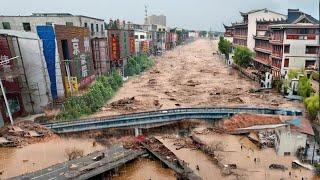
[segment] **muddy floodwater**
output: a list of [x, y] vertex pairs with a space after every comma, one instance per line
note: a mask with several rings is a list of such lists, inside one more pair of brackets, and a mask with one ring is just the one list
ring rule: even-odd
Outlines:
[[119, 173], [112, 178], [112, 179], [117, 180], [150, 180], [148, 179], [157, 180], [174, 180], [176, 179], [174, 171], [168, 168], [164, 168], [159, 160], [152, 160], [145, 158], [141, 158], [127, 164], [119, 169]]
[[31, 172], [45, 168], [55, 164], [63, 162], [67, 160], [66, 151], [67, 149], [76, 148], [84, 151], [84, 154], [88, 154], [95, 151], [103, 149], [103, 146], [96, 144], [98, 145], [93, 146], [94, 139], [86, 139], [64, 138], [57, 138], [47, 142], [39, 143], [26, 146], [22, 148], [0, 148], [0, 172], [2, 172], [2, 175], [0, 175], [0, 179], [5, 179], [26, 173]]

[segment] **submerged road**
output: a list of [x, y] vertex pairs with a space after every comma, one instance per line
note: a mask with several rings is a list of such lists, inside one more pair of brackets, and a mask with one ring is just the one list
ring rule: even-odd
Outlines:
[[[20, 180], [24, 179], [33, 180], [54, 180], [77, 179], [87, 179], [91, 178], [108, 171], [120, 166], [138, 157], [147, 152], [141, 151], [136, 151], [125, 149], [121, 146], [115, 146], [107, 150], [92, 153], [84, 157], [62, 163], [57, 164], [41, 170], [12, 178], [10, 179], [15, 180]], [[98, 156], [103, 153], [105, 153], [105, 157], [98, 161], [93, 160], [93, 158]]]
[[56, 122], [44, 124], [43, 125], [51, 129], [57, 133], [66, 133], [77, 132], [109, 128], [126, 127], [132, 127], [145, 128], [157, 124], [165, 123], [183, 120], [188, 119], [218, 119], [227, 118], [233, 116], [234, 114], [241, 113], [267, 114], [272, 115], [300, 116], [303, 114], [300, 110], [290, 109], [273, 108], [253, 107], [207, 107], [205, 108], [182, 108], [153, 111], [143, 112], [123, 115], [103, 117], [102, 118], [84, 119], [77, 120], [64, 122]]

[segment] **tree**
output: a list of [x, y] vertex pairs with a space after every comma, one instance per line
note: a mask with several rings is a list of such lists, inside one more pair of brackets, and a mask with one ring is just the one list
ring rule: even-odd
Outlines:
[[309, 97], [304, 100], [305, 105], [307, 109], [309, 116], [312, 120], [316, 119], [317, 115], [318, 114], [320, 110], [319, 101], [319, 94], [317, 93]]
[[246, 47], [241, 46], [237, 46], [233, 57], [235, 64], [236, 64], [240, 66], [245, 68], [249, 66], [251, 62], [254, 55], [254, 54], [251, 50]]
[[306, 98], [310, 96], [312, 91], [311, 83], [309, 79], [305, 76], [303, 76], [299, 78], [298, 87], [298, 94], [304, 98]]
[[232, 43], [225, 39], [221, 36], [220, 35], [220, 39], [218, 44], [218, 48], [221, 53], [225, 55], [227, 59], [229, 59], [229, 55], [232, 51]]

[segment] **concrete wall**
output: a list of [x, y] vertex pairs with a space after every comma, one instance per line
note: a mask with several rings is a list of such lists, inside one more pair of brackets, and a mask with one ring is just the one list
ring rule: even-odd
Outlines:
[[288, 128], [282, 128], [277, 130], [276, 131], [277, 136], [279, 139], [279, 143], [276, 142], [276, 150], [278, 155], [284, 155], [285, 152], [289, 152], [291, 156], [292, 155], [295, 155], [299, 147], [305, 147], [307, 139], [307, 135], [299, 132], [293, 131]]
[[256, 36], [256, 21], [262, 19], [268, 20], [275, 19], [281, 19], [281, 18], [285, 19], [286, 17], [285, 15], [281, 15], [277, 13], [272, 12], [267, 10], [262, 10], [257, 12], [251, 13], [248, 16], [248, 34], [247, 43], [247, 47], [253, 51], [253, 50], [255, 46], [255, 41], [253, 37], [255, 34]]

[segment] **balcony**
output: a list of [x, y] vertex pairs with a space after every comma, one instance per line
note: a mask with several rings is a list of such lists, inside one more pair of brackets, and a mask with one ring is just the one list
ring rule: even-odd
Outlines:
[[253, 49], [256, 51], [263, 52], [264, 53], [271, 54], [272, 52], [271, 48], [263, 46], [257, 46]]
[[283, 53], [281, 52], [277, 52], [273, 51], [271, 55], [272, 58], [282, 59], [283, 55]]
[[270, 66], [271, 63], [269, 59], [267, 59], [260, 57], [255, 57], [254, 60], [255, 61], [267, 66]]

